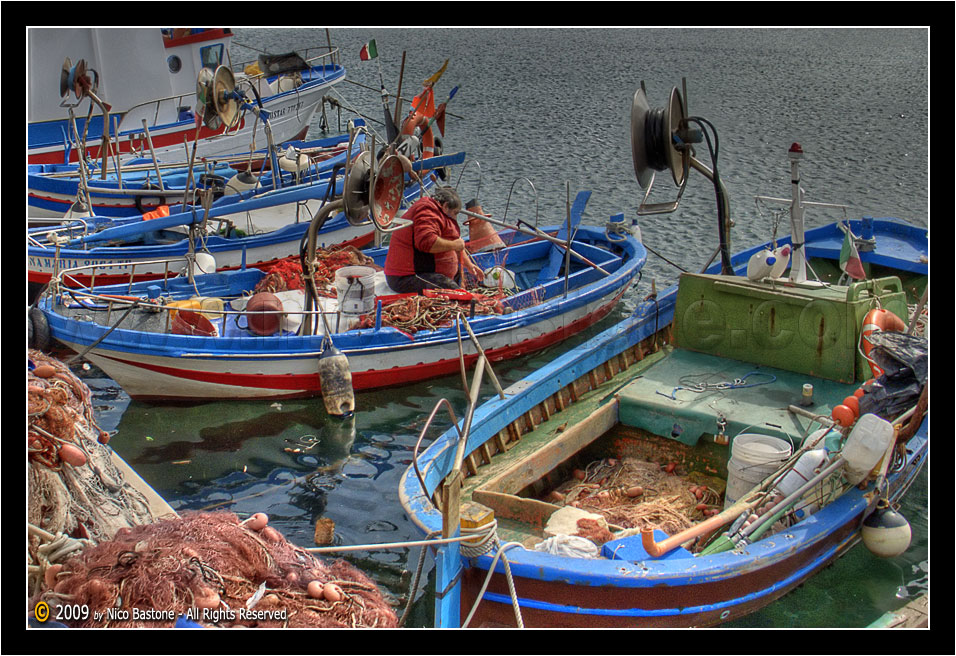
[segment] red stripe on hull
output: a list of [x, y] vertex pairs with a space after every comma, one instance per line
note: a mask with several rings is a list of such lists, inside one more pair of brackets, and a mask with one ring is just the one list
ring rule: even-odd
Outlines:
[[[126, 284], [130, 282], [130, 276], [126, 274], [98, 274], [95, 278], [96, 287], [115, 284]], [[336, 243], [335, 246], [352, 246], [361, 249], [371, 243], [374, 236], [372, 232], [350, 240]], [[52, 277], [51, 273], [40, 271], [28, 270], [28, 283], [47, 284]], [[93, 280], [91, 276], [77, 275], [71, 277], [77, 282], [69, 281], [63, 281], [70, 288], [82, 287], [89, 287]], [[160, 279], [164, 278], [164, 273], [146, 273], [133, 276], [133, 282], [140, 282]], [[273, 266], [286, 257], [246, 264], [248, 268], [261, 268]], [[217, 267], [217, 271], [238, 270], [240, 266], [224, 267]]]
[[[102, 357], [146, 370], [188, 380], [211, 384], [232, 386], [238, 388], [256, 388], [280, 391], [279, 395], [269, 395], [268, 398], [296, 398], [316, 396], [321, 392], [318, 374], [251, 374], [207, 372], [138, 362], [99, 353]], [[457, 372], [459, 368], [459, 360], [455, 358], [412, 366], [352, 372], [353, 390], [360, 391], [403, 385]], [[626, 286], [611, 301], [594, 312], [570, 323], [562, 328], [516, 344], [485, 351], [491, 361], [499, 361], [519, 357], [550, 346], [584, 329], [600, 320], [610, 312], [626, 290]], [[165, 398], [174, 398], [167, 395], [130, 395], [139, 400]], [[465, 356], [466, 366], [474, 362], [478, 355]], [[233, 398], [256, 398], [256, 394], [246, 397], [239, 395]]]

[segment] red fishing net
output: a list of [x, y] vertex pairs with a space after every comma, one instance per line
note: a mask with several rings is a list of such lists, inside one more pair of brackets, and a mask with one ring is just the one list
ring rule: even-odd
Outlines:
[[[52, 605], [59, 603], [89, 605], [89, 617], [69, 624], [75, 627], [173, 627], [178, 617], [184, 616], [206, 626], [287, 627], [397, 627], [397, 617], [375, 584], [355, 567], [342, 559], [327, 563], [285, 540], [280, 533], [268, 525], [256, 531], [229, 512], [195, 513], [119, 531], [113, 540], [99, 544], [68, 560], [55, 578], [54, 589], [46, 589], [39, 597]], [[326, 592], [315, 595], [320, 585]]]
[[[370, 266], [374, 261], [352, 246], [322, 248], [316, 251], [314, 279], [319, 293], [331, 298], [337, 296], [333, 285], [336, 270], [346, 266]], [[303, 272], [299, 256], [295, 256], [280, 260], [268, 267], [262, 268], [266, 275], [255, 287], [254, 292], [268, 291], [273, 293], [304, 288]]]

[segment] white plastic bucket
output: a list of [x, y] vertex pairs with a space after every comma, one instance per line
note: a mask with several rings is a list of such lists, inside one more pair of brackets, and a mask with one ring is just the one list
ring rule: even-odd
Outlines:
[[728, 463], [728, 474], [725, 498], [725, 509], [739, 499], [767, 477], [777, 471], [792, 453], [792, 446], [786, 441], [775, 437], [752, 433], [742, 433], [733, 440], [730, 459]]
[[346, 266], [337, 270], [335, 274], [334, 283], [337, 293], [338, 308], [343, 314], [358, 315], [370, 312], [374, 309], [375, 293], [375, 271], [372, 267], [358, 266]]

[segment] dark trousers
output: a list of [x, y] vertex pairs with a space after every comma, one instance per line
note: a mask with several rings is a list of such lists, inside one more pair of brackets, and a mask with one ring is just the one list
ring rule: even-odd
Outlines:
[[460, 287], [459, 283], [442, 274], [433, 272], [431, 273], [423, 273], [404, 276], [395, 276], [387, 275], [386, 280], [390, 288], [397, 293], [421, 293], [423, 289], [427, 288], [438, 289], [456, 289]]

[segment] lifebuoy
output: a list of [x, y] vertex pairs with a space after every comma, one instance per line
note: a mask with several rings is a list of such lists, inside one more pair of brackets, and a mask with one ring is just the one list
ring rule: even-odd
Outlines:
[[429, 117], [420, 112], [414, 112], [402, 123], [401, 135], [406, 136], [413, 136], [416, 128], [421, 128], [421, 159], [423, 159], [435, 156], [435, 139], [432, 128], [429, 124]]
[[885, 372], [870, 358], [870, 353], [873, 347], [870, 337], [875, 331], [894, 332], [901, 332], [905, 330], [905, 325], [902, 319], [889, 310], [881, 309], [872, 309], [865, 315], [863, 322], [860, 340], [861, 344], [861, 352], [868, 362], [874, 377], [878, 377]]

